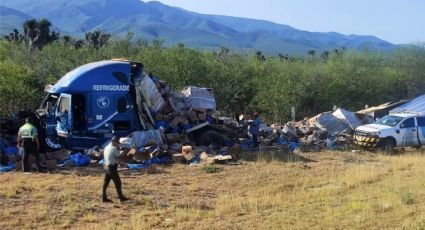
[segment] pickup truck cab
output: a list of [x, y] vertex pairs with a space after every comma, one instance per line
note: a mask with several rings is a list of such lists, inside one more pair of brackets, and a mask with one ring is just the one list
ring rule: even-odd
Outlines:
[[355, 130], [354, 139], [354, 143], [359, 146], [371, 148], [380, 148], [386, 151], [391, 151], [396, 147], [420, 147], [425, 144], [425, 115], [409, 113], [397, 113], [395, 114], [390, 114], [383, 117], [377, 121], [371, 124], [360, 126]]

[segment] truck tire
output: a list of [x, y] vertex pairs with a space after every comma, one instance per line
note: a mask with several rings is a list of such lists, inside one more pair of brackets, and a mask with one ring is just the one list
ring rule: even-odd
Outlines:
[[382, 151], [387, 155], [390, 155], [394, 153], [394, 149], [396, 146], [396, 144], [394, 140], [390, 138], [387, 138], [383, 140], [381, 147]]
[[53, 152], [63, 148], [63, 146], [57, 139], [44, 137], [43, 140], [42, 146], [42, 150], [45, 152]]
[[198, 142], [199, 144], [203, 146], [210, 146], [210, 145], [214, 148], [218, 148], [222, 146], [224, 146], [224, 137], [217, 132], [212, 130], [208, 130], [199, 135]]

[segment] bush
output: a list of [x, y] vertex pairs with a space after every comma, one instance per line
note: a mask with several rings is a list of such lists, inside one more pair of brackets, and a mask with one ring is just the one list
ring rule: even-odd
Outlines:
[[207, 173], [217, 173], [221, 171], [221, 168], [214, 165], [205, 165], [202, 167], [202, 171], [206, 172]]
[[414, 203], [416, 198], [414, 194], [410, 192], [405, 192], [407, 193], [402, 193], [401, 196], [402, 203], [406, 205], [410, 205]]
[[259, 54], [238, 54], [224, 48], [219, 53], [212, 51], [204, 51], [188, 48], [181, 44], [168, 48], [162, 47], [163, 41], [150, 42], [143, 40], [134, 41], [131, 34], [124, 38], [113, 38], [105, 45], [95, 48], [87, 44], [83, 45], [77, 49], [72, 42], [58, 41], [46, 45], [42, 50], [28, 51], [24, 44], [16, 43], [0, 40], [0, 74], [1, 79], [0, 94], [1, 115], [9, 114], [24, 109], [32, 109], [38, 105], [45, 85], [55, 82], [69, 71], [83, 64], [95, 61], [116, 58], [125, 58], [144, 63], [146, 71], [151, 73], [168, 82], [177, 90], [189, 85], [213, 88], [219, 110], [225, 115], [230, 116], [236, 113], [250, 113], [258, 110], [265, 121], [273, 122], [278, 121], [286, 122], [290, 117], [290, 108], [295, 106], [297, 119], [312, 116], [318, 113], [331, 110], [334, 105], [355, 111], [364, 108], [365, 104], [371, 105], [411, 98], [423, 93], [425, 85], [425, 46], [413, 46], [397, 50], [390, 54], [382, 54], [374, 52], [343, 51], [329, 53], [326, 57], [313, 59], [300, 57], [281, 58], [277, 57], [259, 58]]

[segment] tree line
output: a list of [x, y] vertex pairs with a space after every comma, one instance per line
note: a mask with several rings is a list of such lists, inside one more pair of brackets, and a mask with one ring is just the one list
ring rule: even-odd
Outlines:
[[53, 84], [66, 73], [79, 66], [90, 62], [115, 58], [124, 58], [144, 63], [147, 71], [168, 82], [176, 91], [188, 85], [213, 87], [219, 110], [226, 115], [232, 115], [236, 113], [259, 111], [265, 120], [283, 122], [291, 118], [291, 107], [295, 107], [298, 119], [331, 110], [334, 105], [355, 111], [361, 109], [366, 105], [375, 105], [387, 102], [410, 98], [425, 93], [425, 46], [420, 44], [402, 47], [390, 53], [382, 53], [365, 50], [361, 51], [347, 50], [343, 47], [330, 51], [324, 51], [319, 55], [311, 49], [305, 56], [290, 56], [283, 51], [276, 56], [268, 57], [260, 51], [249, 54], [241, 54], [224, 47], [216, 50], [202, 51], [190, 48], [181, 43], [171, 47], [164, 47], [161, 40], [149, 41], [135, 38], [134, 34], [129, 33], [124, 37], [114, 37], [99, 30], [87, 32], [83, 39], [60, 34], [50, 30], [51, 24], [47, 19], [24, 23], [22, 35], [17, 29], [0, 40], [0, 115], [8, 116], [20, 110], [32, 110], [37, 108], [43, 97], [43, 90], [46, 84]]

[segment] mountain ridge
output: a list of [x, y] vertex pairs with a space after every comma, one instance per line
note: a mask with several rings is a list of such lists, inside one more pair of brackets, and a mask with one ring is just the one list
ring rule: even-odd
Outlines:
[[50, 20], [54, 26], [71, 35], [82, 36], [85, 32], [99, 28], [111, 34], [123, 35], [130, 31], [139, 37], [149, 40], [156, 39], [164, 39], [166, 45], [173, 45], [177, 43], [183, 43], [190, 47], [199, 48], [215, 49], [223, 46], [240, 50], [260, 50], [266, 53], [273, 53], [304, 54], [309, 50], [314, 49], [319, 51], [336, 49], [343, 47], [350, 49], [367, 49], [381, 51], [388, 51], [394, 49], [395, 45], [371, 35], [346, 35], [335, 32], [312, 32], [299, 30], [290, 26], [263, 20], [217, 15], [200, 14], [176, 7], [169, 6], [156, 1], [145, 2], [137, 0], [42, 0], [35, 2], [31, 0], [1, 0], [4, 8], [16, 10], [13, 21], [10, 16], [0, 10], [0, 21], [11, 20], [11, 24], [16, 21], [22, 22], [24, 14], [37, 19], [43, 17]]

